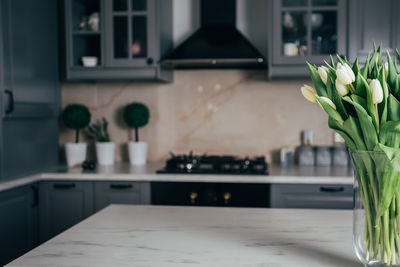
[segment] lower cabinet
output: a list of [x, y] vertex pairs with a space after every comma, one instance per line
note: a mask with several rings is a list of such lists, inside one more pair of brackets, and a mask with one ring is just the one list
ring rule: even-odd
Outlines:
[[24, 186], [9, 190], [0, 193], [0, 266], [2, 266], [30, 250], [38, 244], [38, 188], [36, 183], [30, 185]]
[[102, 209], [110, 204], [151, 204], [150, 191], [150, 182], [95, 182], [95, 210], [96, 212]]
[[39, 199], [40, 205], [40, 241], [43, 242], [51, 238], [86, 218], [94, 213], [93, 196], [93, 186], [92, 182], [61, 181], [59, 182], [40, 182], [40, 189]]
[[296, 184], [272, 184], [270, 188], [271, 189], [270, 200], [271, 208], [294, 208], [327, 209], [353, 209], [353, 189], [352, 185], [338, 185], [306, 184], [302, 185]]

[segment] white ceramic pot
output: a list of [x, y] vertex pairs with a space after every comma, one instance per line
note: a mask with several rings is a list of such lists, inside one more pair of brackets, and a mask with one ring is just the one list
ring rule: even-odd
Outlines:
[[139, 141], [141, 142], [129, 142], [128, 144], [128, 148], [130, 164], [135, 165], [145, 165], [147, 160], [147, 143], [145, 142]]
[[71, 167], [86, 160], [87, 143], [73, 143], [69, 142], [65, 144], [66, 158], [67, 164], [70, 168]]
[[96, 142], [96, 152], [97, 160], [99, 165], [113, 165], [114, 163], [115, 147], [115, 143], [113, 142]]

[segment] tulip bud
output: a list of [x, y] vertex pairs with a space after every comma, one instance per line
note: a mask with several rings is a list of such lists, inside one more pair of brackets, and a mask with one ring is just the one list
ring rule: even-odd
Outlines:
[[319, 98], [328, 104], [333, 108], [336, 110], [336, 108], [335, 104], [331, 101], [332, 100], [326, 97], [322, 97], [324, 96], [321, 97]]
[[349, 92], [349, 90], [347, 86], [341, 83], [338, 79], [338, 77], [335, 81], [335, 85], [337, 92], [338, 90], [339, 95], [343, 97], [344, 96], [348, 94]]
[[383, 100], [383, 90], [380, 83], [377, 79], [373, 79], [370, 83], [369, 86], [371, 91], [372, 101], [373, 104], [377, 104], [382, 102]]
[[313, 103], [316, 103], [317, 101], [316, 97], [317, 91], [312, 87], [308, 85], [304, 85], [301, 87], [301, 91], [304, 97], [309, 101]]
[[343, 66], [340, 62], [338, 62], [336, 71], [337, 79], [339, 79], [340, 83], [344, 85], [346, 85], [350, 84], [355, 81], [355, 75], [354, 73], [348, 64], [344, 64]]
[[385, 78], [387, 81], [388, 76], [389, 68], [388, 62], [387, 61], [384, 65]]
[[325, 66], [322, 66], [318, 67], [318, 72], [320, 76], [321, 79], [326, 86], [328, 75], [328, 71], [329, 71], [327, 67]]

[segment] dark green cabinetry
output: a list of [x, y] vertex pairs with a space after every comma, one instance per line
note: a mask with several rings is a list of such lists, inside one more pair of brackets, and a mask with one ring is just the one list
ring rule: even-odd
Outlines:
[[396, 48], [400, 48], [400, 17], [397, 15], [400, 8], [400, 2], [396, 0], [382, 0], [378, 1], [372, 0], [353, 0], [349, 2], [349, 56], [350, 60], [354, 60], [358, 56], [361, 63], [365, 62], [366, 57], [373, 47], [373, 40], [378, 44], [382, 43], [383, 51], [387, 50], [392, 53]]
[[96, 212], [107, 206], [111, 204], [145, 204], [149, 205], [151, 201], [150, 194], [150, 182], [95, 182], [95, 208]]
[[94, 210], [93, 199], [93, 184], [89, 182], [61, 181], [59, 182], [40, 182], [40, 189], [39, 199], [40, 207], [40, 241], [43, 242], [51, 238], [93, 214]]
[[352, 185], [338, 185], [306, 184], [302, 185], [296, 184], [272, 184], [270, 189], [271, 191], [270, 198], [271, 208], [290, 208], [323, 209], [352, 209], [353, 205], [353, 190]]
[[58, 163], [58, 116], [60, 105], [60, 90], [58, 66], [58, 1], [48, 0], [29, 1], [25, 0], [1, 0], [0, 5], [0, 138], [0, 180], [7, 179], [38, 171]]
[[13, 189], [4, 191], [0, 193], [0, 267], [6, 264], [17, 257], [30, 250], [38, 244], [38, 197], [37, 199], [38, 189], [37, 184], [32, 184], [32, 185], [20, 187]]
[[[161, 1], [151, 0], [64, 0], [65, 20], [65, 79], [70, 80], [101, 80], [105, 79], [152, 80], [170, 81], [172, 77], [171, 69], [159, 66], [159, 60], [164, 56], [166, 52], [172, 49], [172, 2], [168, 0]], [[83, 57], [94, 57], [98, 60], [95, 66], [84, 66]], [[98, 24], [93, 23], [98, 15]]]
[[268, 35], [269, 45], [268, 49], [269, 77], [287, 77], [308, 76], [308, 70], [304, 61], [319, 65], [323, 64], [325, 59], [329, 59], [330, 54], [334, 54], [346, 55], [347, 51], [347, 0], [299, 0], [295, 1], [277, 0], [271, 0], [269, 6], [269, 26]]

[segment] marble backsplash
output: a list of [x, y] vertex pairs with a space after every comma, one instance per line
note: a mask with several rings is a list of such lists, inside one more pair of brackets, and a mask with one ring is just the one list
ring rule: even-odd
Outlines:
[[[265, 71], [255, 70], [246, 71], [240, 70], [175, 70], [173, 83], [127, 82], [106, 82], [64, 83], [62, 87], [62, 98], [63, 106], [72, 103], [81, 103], [89, 106], [93, 120], [105, 117], [110, 121], [110, 136], [117, 144], [116, 161], [127, 161], [127, 142], [132, 134], [122, 121], [122, 108], [127, 104], [135, 101], [145, 103], [150, 108], [151, 116], [149, 124], [139, 130], [140, 139], [149, 143], [148, 160], [153, 161], [163, 160], [169, 157], [169, 152], [186, 153], [192, 150], [196, 153], [221, 154], [232, 154], [240, 156], [266, 155], [270, 161], [274, 152], [285, 146], [298, 146], [301, 140], [300, 134], [303, 129], [311, 129], [314, 133], [314, 143], [318, 145], [331, 145], [334, 133], [327, 127], [327, 116], [318, 105], [307, 102], [302, 96], [299, 88], [304, 83], [311, 83], [307, 80], [289, 80], [267, 81]], [[63, 143], [74, 140], [74, 132], [61, 125], [59, 142], [62, 160], [63, 158]], [[94, 146], [90, 145], [88, 158], [94, 159]], [[84, 133], [80, 136], [84, 139]]]

